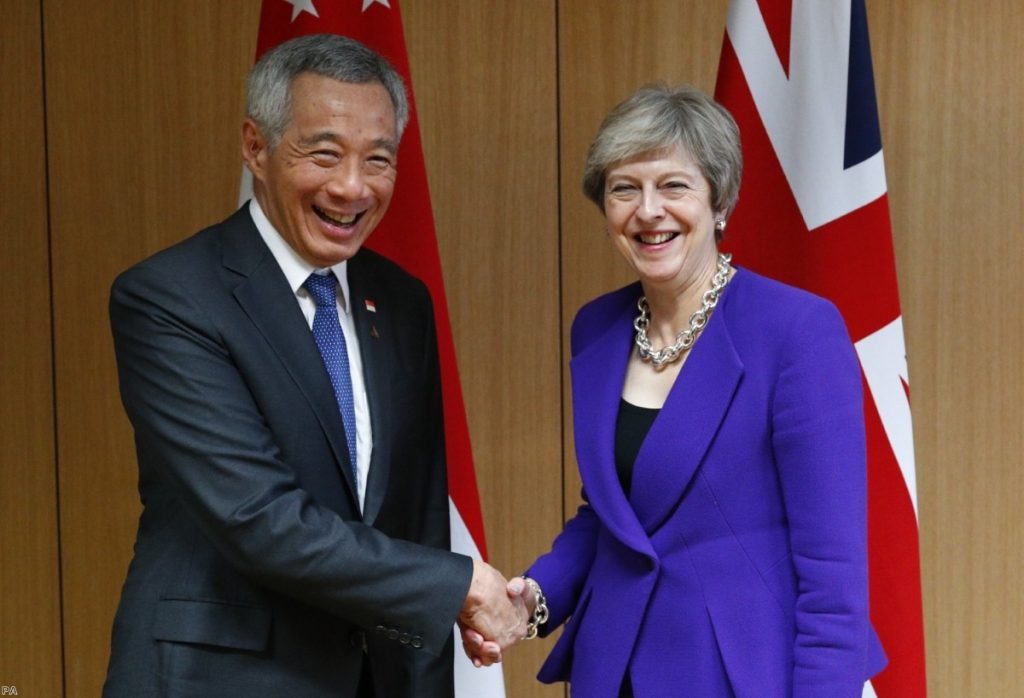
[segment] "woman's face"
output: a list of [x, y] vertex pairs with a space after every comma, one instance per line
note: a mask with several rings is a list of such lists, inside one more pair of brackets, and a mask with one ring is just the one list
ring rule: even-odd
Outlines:
[[711, 205], [711, 187], [698, 166], [679, 145], [670, 149], [648, 153], [610, 168], [607, 172], [604, 201], [607, 230], [615, 246], [636, 271], [645, 286], [679, 287], [687, 285], [714, 265], [717, 252], [714, 230], [716, 217]]

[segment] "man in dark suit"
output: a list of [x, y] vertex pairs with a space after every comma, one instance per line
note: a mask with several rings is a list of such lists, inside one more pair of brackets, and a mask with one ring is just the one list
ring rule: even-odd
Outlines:
[[439, 371], [431, 304], [424, 285], [362, 245], [381, 219], [393, 193], [398, 142], [409, 113], [402, 81], [381, 56], [344, 37], [321, 35], [291, 40], [264, 56], [249, 77], [248, 114], [242, 129], [243, 157], [254, 179], [254, 198], [231, 217], [130, 268], [113, 285], [110, 308], [122, 399], [135, 431], [142, 511], [134, 553], [115, 620], [105, 696], [452, 696], [452, 625], [457, 621], [506, 646], [525, 633], [525, 611], [518, 600], [509, 601], [502, 576], [484, 563], [451, 553]]

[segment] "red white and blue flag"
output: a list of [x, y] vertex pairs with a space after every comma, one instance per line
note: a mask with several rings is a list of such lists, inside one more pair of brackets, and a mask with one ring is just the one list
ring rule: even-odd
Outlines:
[[833, 300], [843, 314], [857, 350], [864, 376], [868, 454], [870, 615], [890, 661], [888, 667], [865, 686], [864, 695], [885, 698], [915, 698], [926, 694], [915, 475], [906, 354], [895, 267], [885, 175], [864, 0], [731, 0], [715, 96], [736, 117], [741, 133], [745, 166], [739, 204], [731, 218], [725, 244], [740, 264]]
[[[452, 546], [452, 550], [486, 561], [486, 545], [467, 423], [453, 342], [409, 65], [398, 0], [263, 0], [257, 44], [256, 59], [277, 45], [297, 36], [319, 33], [334, 33], [354, 38], [382, 54], [403, 77], [409, 93], [411, 114], [399, 148], [400, 172], [389, 211], [367, 242], [367, 246], [386, 256], [423, 281], [430, 290], [434, 306], [440, 356], [444, 409]], [[455, 651], [455, 681], [457, 698], [502, 698], [505, 694], [500, 664], [476, 670], [461, 651]], [[240, 203], [251, 197], [251, 181], [244, 167]], [[367, 309], [376, 313], [376, 306], [367, 300]]]

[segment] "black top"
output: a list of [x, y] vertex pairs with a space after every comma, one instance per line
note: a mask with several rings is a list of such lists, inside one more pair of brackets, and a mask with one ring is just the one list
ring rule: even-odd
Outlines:
[[632, 474], [636, 457], [645, 438], [661, 408], [647, 408], [634, 405], [620, 398], [620, 406], [616, 424], [615, 443], [615, 456], [616, 470], [626, 496], [629, 497]]

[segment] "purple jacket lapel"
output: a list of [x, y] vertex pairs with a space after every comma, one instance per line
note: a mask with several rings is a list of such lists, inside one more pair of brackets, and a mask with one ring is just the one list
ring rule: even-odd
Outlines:
[[665, 521], [683, 495], [728, 410], [743, 374], [743, 367], [730, 338], [726, 318], [729, 295], [727, 290], [682, 370], [662, 410], [638, 453], [630, 504], [627, 500], [617, 477], [614, 461], [615, 428], [626, 367], [633, 345], [633, 305], [608, 313], [606, 331], [571, 360], [576, 453], [583, 485], [590, 502], [610, 532], [633, 549], [654, 555], [648, 537]]
[[672, 512], [685, 491], [702, 460], [730, 405], [743, 374], [743, 367], [730, 338], [725, 317], [726, 295], [693, 348], [662, 409], [641, 447], [636, 460], [631, 500], [646, 532], [651, 535]]
[[632, 347], [632, 306], [608, 318], [608, 329], [604, 334], [571, 360], [576, 455], [583, 486], [590, 503], [610, 532], [631, 548], [654, 557], [653, 550], [618, 480], [614, 462], [614, 433], [625, 372]]

